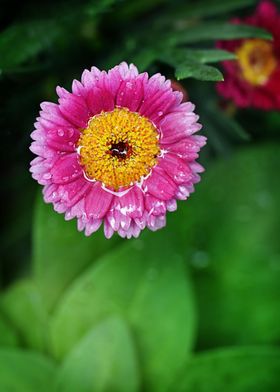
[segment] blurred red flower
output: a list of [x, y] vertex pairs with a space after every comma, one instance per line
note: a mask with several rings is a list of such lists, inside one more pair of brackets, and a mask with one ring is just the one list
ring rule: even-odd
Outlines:
[[220, 48], [236, 53], [237, 61], [223, 61], [225, 81], [217, 84], [218, 92], [225, 98], [232, 99], [237, 106], [242, 107], [253, 107], [266, 110], [280, 109], [280, 14], [274, 4], [267, 0], [260, 2], [253, 15], [243, 19], [235, 19], [231, 22], [253, 25], [259, 27], [264, 28], [271, 33], [273, 37], [272, 41], [261, 39], [249, 39], [226, 41], [221, 41], [216, 45]]

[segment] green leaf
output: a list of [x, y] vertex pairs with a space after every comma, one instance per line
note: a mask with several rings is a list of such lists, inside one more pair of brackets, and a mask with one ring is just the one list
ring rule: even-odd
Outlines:
[[17, 331], [23, 344], [29, 347], [43, 351], [46, 347], [48, 336], [48, 325], [47, 314], [40, 294], [35, 284], [31, 281], [22, 281], [17, 283], [5, 292], [0, 299], [0, 308], [6, 318]]
[[235, 53], [223, 50], [217, 49], [189, 49], [183, 48], [177, 47], [179, 48], [170, 48], [160, 54], [160, 58], [165, 62], [170, 65], [176, 67], [178, 63], [182, 63], [186, 61], [194, 62], [203, 64], [208, 63], [217, 62], [225, 60], [232, 60], [236, 58]]
[[57, 390], [61, 392], [88, 392], [93, 391], [97, 392], [110, 391], [131, 392], [139, 390], [139, 381], [138, 366], [133, 342], [129, 331], [125, 323], [121, 318], [113, 317], [105, 320], [98, 324], [77, 344], [66, 358], [58, 375]]
[[187, 49], [173, 48], [166, 51], [159, 55], [160, 59], [170, 65], [175, 67], [176, 71], [174, 72], [178, 80], [183, 79], [191, 77], [201, 80], [208, 81], [223, 81], [223, 75], [218, 69], [211, 66], [204, 65], [204, 63], [211, 62], [216, 62], [224, 60], [230, 60], [235, 58], [234, 53], [229, 52], [222, 50], [214, 50]]
[[189, 3], [185, 2], [174, 7], [174, 5], [168, 9], [168, 14], [166, 18], [170, 19], [173, 18], [179, 18], [183, 19], [208, 17], [226, 13], [255, 4], [255, 0], [229, 0], [225, 1], [217, 0], [202, 0], [194, 2]]
[[41, 21], [34, 21], [10, 26], [5, 30], [0, 33], [0, 50], [1, 54], [0, 61], [0, 69], [2, 72], [18, 66], [36, 55], [41, 51], [49, 47], [54, 39], [57, 37], [60, 32], [60, 25], [50, 20], [43, 20]]
[[276, 348], [264, 347], [247, 347], [241, 348], [237, 347], [233, 348], [215, 350], [196, 355], [193, 359], [189, 361], [185, 367], [183, 376], [181, 377], [172, 390], [187, 392], [249, 392], [253, 391], [258, 392], [275, 392], [279, 390], [280, 382], [280, 350]]
[[192, 292], [182, 259], [170, 241], [166, 241], [165, 236], [148, 233], [143, 233], [141, 239], [128, 242], [123, 246], [105, 256], [72, 285], [61, 301], [53, 317], [52, 324], [52, 335], [54, 355], [59, 358], [63, 358], [79, 340], [82, 336], [107, 315], [114, 314], [121, 316], [129, 323], [136, 340], [145, 384], [148, 390], [165, 390], [184, 361], [188, 356], [193, 343], [195, 320]]
[[222, 73], [216, 68], [211, 66], [210, 66], [197, 63], [195, 62], [187, 61], [181, 64], [176, 68], [175, 75], [178, 80], [185, 79], [191, 77], [204, 81], [224, 81]]
[[4, 392], [48, 392], [54, 391], [53, 387], [54, 387], [53, 383], [56, 372], [54, 364], [44, 357], [33, 352], [24, 351], [12, 349], [2, 349], [0, 351], [0, 390]]
[[262, 145], [257, 147], [241, 150], [229, 159], [220, 161], [207, 171], [194, 197], [189, 200], [187, 208], [181, 212], [181, 219], [190, 223], [180, 241], [185, 241], [186, 259], [192, 267], [192, 273], [198, 302], [199, 318], [198, 348], [202, 348], [233, 344], [278, 343], [280, 334], [280, 315], [279, 311], [280, 291], [280, 245], [279, 241], [280, 223], [278, 209], [280, 197], [280, 188], [277, 176], [271, 175], [280, 171], [280, 145]]
[[11, 326], [0, 316], [0, 347], [5, 347], [16, 346], [18, 342], [18, 338], [16, 333], [13, 328], [9, 327]]
[[84, 268], [91, 263], [105, 251], [107, 251], [120, 242], [119, 236], [115, 236], [109, 240], [105, 238], [102, 230], [100, 230], [88, 238], [82, 233], [78, 232], [76, 220], [69, 221], [65, 221], [64, 216], [54, 212], [52, 206], [45, 204], [42, 200], [41, 194], [35, 208], [35, 216], [33, 230], [33, 266], [35, 278], [38, 283], [47, 307], [51, 308], [55, 303], [63, 291]]
[[198, 62], [203, 63], [209, 63], [222, 61], [227, 60], [231, 60], [236, 59], [236, 57], [235, 53], [229, 52], [225, 50], [217, 49], [187, 49], [185, 50], [181, 50], [183, 56], [184, 54], [186, 60], [187, 59], [191, 59]]
[[225, 23], [209, 22], [204, 22], [203, 24], [199, 24], [186, 28], [182, 31], [177, 31], [167, 34], [166, 39], [167, 40], [166, 45], [176, 45], [180, 44], [193, 43], [202, 41], [221, 40], [228, 40], [242, 38], [253, 38], [272, 39], [272, 35], [265, 30], [254, 26], [245, 25], [241, 24]]

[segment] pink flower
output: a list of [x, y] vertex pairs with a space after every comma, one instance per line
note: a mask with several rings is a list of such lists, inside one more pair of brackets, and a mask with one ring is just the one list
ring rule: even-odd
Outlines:
[[217, 88], [220, 95], [227, 99], [232, 99], [237, 106], [242, 107], [253, 107], [266, 110], [280, 109], [280, 14], [274, 4], [268, 0], [261, 1], [252, 15], [243, 19], [233, 19], [233, 23], [241, 23], [264, 28], [272, 34], [274, 40], [252, 39], [234, 40], [218, 42], [218, 47], [235, 53], [237, 57], [236, 61], [223, 61], [225, 81], [217, 84]]
[[32, 176], [43, 186], [44, 202], [53, 203], [55, 211], [65, 214], [65, 220], [77, 218], [79, 231], [85, 230], [86, 235], [92, 234], [104, 223], [104, 234], [109, 239], [116, 230], [123, 237], [138, 237], [140, 231], [147, 227], [152, 230], [156, 230], [166, 225], [166, 212], [176, 210], [176, 199], [185, 200], [194, 189], [193, 185], [200, 180], [199, 173], [203, 171], [202, 166], [196, 162], [200, 148], [206, 143], [206, 137], [193, 134], [202, 128], [197, 122], [198, 116], [193, 113], [194, 105], [189, 102], [181, 103], [183, 94], [172, 90], [170, 81], [158, 74], [149, 78], [147, 73], [139, 74], [135, 66], [122, 63], [107, 72], [94, 68], [83, 72], [81, 82], [74, 80], [71, 93], [60, 87], [57, 88], [58, 104], [45, 102], [40, 105], [42, 109], [35, 125], [35, 129], [31, 135], [33, 139], [30, 150], [38, 156], [31, 163]]

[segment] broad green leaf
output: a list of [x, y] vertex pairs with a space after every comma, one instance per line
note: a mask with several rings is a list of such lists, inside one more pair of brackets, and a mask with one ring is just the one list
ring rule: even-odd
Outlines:
[[122, 319], [115, 317], [111, 317], [99, 323], [84, 336], [72, 350], [63, 363], [58, 375], [57, 386], [57, 391], [62, 392], [103, 392], [107, 391], [124, 392], [131, 392], [139, 390], [139, 373], [135, 349], [130, 332]]
[[221, 72], [216, 68], [215, 67], [189, 61], [187, 61], [177, 66], [175, 73], [176, 78], [179, 80], [191, 77], [204, 81], [224, 81], [223, 76]]
[[0, 315], [0, 347], [5, 347], [16, 346], [18, 342], [18, 337], [16, 333], [12, 327], [2, 318], [1, 313]]
[[165, 390], [184, 361], [188, 356], [193, 343], [195, 320], [192, 292], [182, 259], [168, 237], [146, 232], [138, 241], [130, 241], [118, 249], [108, 254], [101, 259], [70, 287], [55, 312], [52, 322], [52, 338], [54, 355], [58, 358], [63, 358], [82, 337], [95, 325], [106, 316], [112, 314], [120, 315], [129, 323], [136, 340], [145, 384], [149, 390]]
[[235, 348], [228, 348], [210, 351], [195, 355], [186, 365], [182, 376], [174, 385], [172, 391], [185, 392], [252, 392], [275, 392], [279, 390], [280, 384], [280, 349], [269, 347], [237, 347]]
[[204, 63], [211, 62], [215, 62], [225, 60], [230, 60], [235, 58], [234, 54], [226, 51], [220, 50], [215, 50], [184, 49], [174, 49], [168, 50], [164, 53], [160, 54], [159, 57], [162, 61], [167, 63], [172, 66], [176, 68], [175, 75], [178, 80], [183, 79], [191, 77], [201, 80], [208, 81], [222, 81], [223, 77], [222, 73], [216, 68], [208, 65], [204, 65]]
[[87, 238], [83, 233], [78, 232], [76, 220], [68, 221], [64, 221], [64, 216], [54, 212], [52, 206], [45, 204], [42, 200], [41, 194], [35, 207], [35, 216], [33, 230], [33, 267], [35, 278], [39, 285], [45, 302], [49, 309], [53, 306], [62, 292], [83, 269], [103, 253], [114, 247], [120, 241], [118, 235], [107, 241], [102, 229]]
[[221, 40], [228, 40], [242, 38], [253, 38], [272, 39], [272, 35], [265, 30], [257, 27], [243, 24], [224, 23], [212, 22], [205, 22], [202, 24], [198, 24], [187, 28], [182, 31], [179, 31], [168, 33], [166, 38], [167, 40], [166, 45], [176, 45], [180, 44], [193, 43], [202, 41]]
[[188, 205], [182, 212], [181, 219], [188, 222], [189, 228], [184, 231], [181, 241], [185, 239], [186, 261], [193, 266], [192, 273], [198, 302], [199, 318], [198, 348], [235, 344], [278, 343], [280, 335], [280, 315], [279, 311], [280, 291], [280, 245], [279, 241], [280, 223], [278, 208], [280, 197], [280, 187], [277, 175], [280, 169], [280, 146], [263, 145], [242, 150], [226, 161], [222, 160], [214, 165], [204, 174], [204, 179], [195, 195], [189, 200]]
[[34, 352], [12, 349], [2, 349], [0, 351], [0, 390], [4, 392], [50, 392], [54, 391], [54, 379], [56, 374], [56, 370], [54, 364], [46, 358]]
[[10, 287], [0, 298], [0, 309], [3, 313], [8, 321], [15, 329], [20, 337], [22, 343], [28, 347], [43, 351], [46, 348], [48, 336], [48, 325], [47, 314], [40, 294], [35, 284], [31, 281], [26, 280], [26, 281], [17, 282], [14, 286]]

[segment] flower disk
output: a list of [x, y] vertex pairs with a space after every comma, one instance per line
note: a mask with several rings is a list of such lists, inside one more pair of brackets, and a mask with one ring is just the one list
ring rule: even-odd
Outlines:
[[31, 162], [30, 170], [33, 178], [43, 185], [43, 194], [45, 202], [54, 204], [55, 211], [65, 214], [65, 220], [77, 218], [78, 230], [90, 235], [104, 225], [104, 234], [109, 239], [116, 231], [122, 238], [138, 237], [141, 231], [147, 226], [152, 232], [165, 226], [167, 211], [175, 211], [177, 207], [177, 200], [186, 200], [194, 190], [194, 184], [200, 181], [200, 174], [204, 169], [196, 160], [201, 147], [205, 145], [207, 138], [194, 134], [201, 129], [192, 102], [182, 102], [183, 94], [172, 88], [171, 82], [158, 73], [150, 77], [146, 72], [140, 74], [133, 64], [129, 65], [123, 62], [107, 72], [101, 71], [95, 67], [83, 72], [81, 82], [74, 79], [71, 93], [57, 86], [58, 103], [42, 102], [40, 113], [31, 136], [33, 140], [30, 150], [38, 156]]
[[154, 125], [146, 118], [124, 108], [117, 108], [110, 112], [104, 112], [95, 116], [90, 120], [87, 128], [81, 132], [81, 136], [78, 142], [78, 151], [80, 155], [80, 161], [84, 169], [87, 178], [101, 182], [108, 188], [116, 191], [123, 187], [130, 186], [139, 181], [150, 173], [151, 168], [155, 166], [160, 152], [158, 139], [159, 135]]
[[264, 40], [258, 39], [250, 39], [252, 40], [247, 40], [238, 48], [236, 52], [239, 63], [244, 79], [253, 85], [264, 85], [268, 80], [271, 75], [275, 69], [277, 65], [277, 61], [274, 55], [273, 51], [273, 47], [272, 43]]

